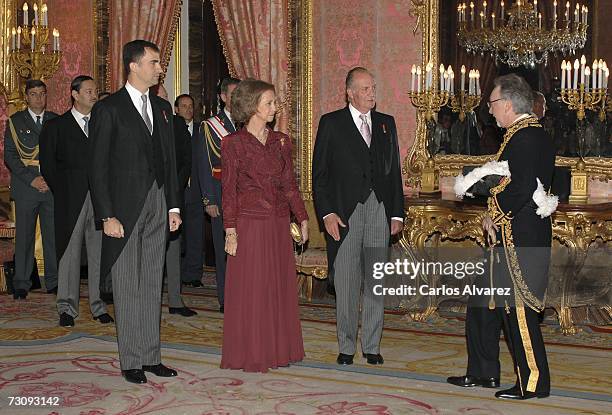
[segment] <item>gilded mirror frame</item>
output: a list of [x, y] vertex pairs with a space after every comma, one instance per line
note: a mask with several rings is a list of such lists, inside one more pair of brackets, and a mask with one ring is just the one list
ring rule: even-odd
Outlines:
[[[434, 68], [438, 67], [440, 42], [439, 35], [439, 0], [412, 0], [415, 14], [422, 26], [423, 38], [423, 59], [420, 65], [424, 66], [430, 59], [434, 64]], [[414, 143], [403, 163], [403, 171], [408, 185], [416, 187], [420, 182], [420, 177], [424, 166], [429, 157], [426, 147], [426, 129], [424, 116], [420, 112], [417, 116], [417, 131]], [[440, 176], [454, 176], [460, 173], [463, 166], [481, 165], [492, 159], [494, 155], [471, 156], [467, 155], [434, 155], [435, 168], [439, 171]], [[612, 180], [612, 158], [592, 157], [584, 157], [585, 169], [589, 177], [598, 179], [602, 181]], [[564, 166], [574, 169], [580, 158], [556, 156], [556, 166]], [[594, 26], [594, 34], [598, 27]], [[595, 25], [596, 19], [592, 19]]]

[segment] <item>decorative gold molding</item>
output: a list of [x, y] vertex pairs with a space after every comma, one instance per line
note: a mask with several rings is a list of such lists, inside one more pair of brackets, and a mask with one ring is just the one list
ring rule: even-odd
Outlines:
[[298, 155], [299, 159], [300, 173], [300, 189], [304, 200], [312, 200], [312, 179], [311, 175], [312, 165], [312, 157], [314, 141], [313, 138], [313, 65], [312, 61], [313, 53], [313, 1], [309, 0], [302, 1], [301, 24], [300, 42], [301, 46], [300, 57], [300, 73], [296, 74], [301, 78], [300, 89], [300, 94], [302, 99], [298, 109], [301, 126], [300, 130], [301, 140], [301, 151]]
[[181, 94], [182, 88], [182, 79], [181, 50], [181, 16], [179, 13], [176, 29], [174, 41], [174, 65], [175, 67], [173, 84], [174, 90], [174, 96], [175, 98]]

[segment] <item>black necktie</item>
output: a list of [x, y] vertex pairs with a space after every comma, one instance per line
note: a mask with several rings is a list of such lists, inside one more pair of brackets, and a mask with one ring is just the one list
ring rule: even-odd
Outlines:
[[37, 115], [36, 118], [36, 125], [39, 129], [42, 128], [41, 116], [39, 115]]

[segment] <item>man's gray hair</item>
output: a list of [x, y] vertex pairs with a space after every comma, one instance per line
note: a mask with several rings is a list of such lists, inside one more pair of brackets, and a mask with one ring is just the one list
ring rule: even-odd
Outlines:
[[372, 76], [373, 76], [370, 71], [363, 67], [355, 67], [348, 71], [345, 81], [345, 88], [347, 89], [351, 89], [352, 87], [353, 81], [355, 74], [360, 73], [368, 74]]
[[513, 73], [498, 77], [494, 81], [494, 86], [500, 88], [500, 98], [511, 101], [513, 110], [517, 114], [528, 114], [532, 112], [534, 100], [534, 95], [532, 89], [525, 80], [525, 79]]

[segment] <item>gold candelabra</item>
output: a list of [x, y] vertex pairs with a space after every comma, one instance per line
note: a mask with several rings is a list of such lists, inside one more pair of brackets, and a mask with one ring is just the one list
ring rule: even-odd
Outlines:
[[33, 3], [33, 18], [29, 19], [30, 15], [28, 4], [24, 2], [23, 9], [23, 18], [22, 25], [11, 28], [10, 61], [15, 72], [24, 79], [48, 79], [57, 71], [62, 54], [60, 48], [59, 30], [55, 29], [51, 30], [48, 25], [48, 6], [40, 1]]
[[480, 81], [479, 83], [480, 75], [479, 70], [470, 70], [469, 75], [469, 87], [467, 91], [465, 89], [465, 79], [466, 67], [462, 64], [461, 71], [461, 88], [459, 94], [454, 94], [454, 89], [451, 87], [452, 92], [449, 105], [453, 112], [459, 113], [459, 121], [464, 122], [466, 115], [479, 105], [481, 98]]
[[560, 96], [563, 102], [568, 105], [568, 109], [577, 111], [577, 117], [580, 121], [584, 120], [586, 114], [586, 110], [599, 111], [599, 116], [601, 121], [605, 121], [605, 115], [608, 98], [608, 91], [607, 87], [609, 74], [609, 70], [605, 61], [599, 60], [595, 60], [592, 67], [586, 66], [586, 59], [584, 54], [580, 60], [576, 59], [573, 65], [573, 78], [572, 75], [572, 62], [563, 60], [561, 67], [561, 87]]

